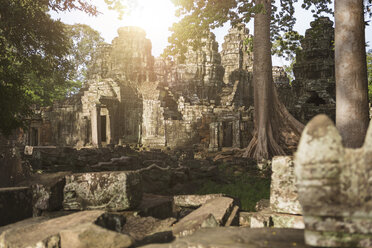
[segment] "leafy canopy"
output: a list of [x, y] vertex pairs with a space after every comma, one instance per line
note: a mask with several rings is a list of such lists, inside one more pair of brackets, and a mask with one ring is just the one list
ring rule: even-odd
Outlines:
[[[64, 24], [51, 18], [48, 10], [63, 11], [77, 9], [93, 15], [98, 13], [95, 7], [89, 4], [89, 1], [79, 0], [1, 0], [0, 5], [0, 133], [9, 134], [13, 129], [23, 126], [27, 118], [31, 113], [31, 106], [35, 105], [44, 106], [49, 105], [54, 101], [65, 97], [68, 92], [79, 86], [79, 81], [83, 78], [77, 75], [82, 72], [82, 67], [76, 66], [89, 56], [89, 49], [101, 42], [97, 34], [86, 27], [67, 28]], [[89, 44], [86, 39], [77, 40], [78, 30], [83, 30], [94, 42]], [[117, 0], [112, 1], [104, 0], [113, 8], [121, 8]]]
[[[237, 26], [242, 23], [248, 23], [255, 14], [263, 11], [263, 6], [255, 3], [255, 1], [237, 0], [226, 0], [222, 1], [216, 0], [172, 0], [174, 4], [178, 7], [176, 15], [183, 18], [179, 22], [174, 24], [171, 28], [172, 34], [168, 41], [171, 45], [166, 48], [164, 55], [177, 57], [182, 62], [188, 46], [193, 46], [195, 49], [201, 45], [200, 40], [207, 35], [209, 30], [220, 27], [229, 21], [232, 26]], [[293, 28], [296, 21], [294, 17], [294, 4], [299, 0], [280, 0], [278, 5], [272, 4], [271, 38], [275, 45], [272, 52], [281, 56], [285, 56], [292, 59], [294, 53], [300, 44], [299, 41], [302, 37]], [[328, 7], [329, 0], [305, 0], [303, 4], [303, 8], [312, 9], [316, 15], [322, 12], [328, 12], [332, 11]]]

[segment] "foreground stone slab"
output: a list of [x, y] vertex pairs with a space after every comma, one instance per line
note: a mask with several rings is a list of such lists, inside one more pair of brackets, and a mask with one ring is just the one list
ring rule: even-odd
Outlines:
[[63, 208], [66, 210], [84, 210], [103, 209], [113, 211], [119, 211], [136, 208], [140, 204], [142, 197], [142, 187], [139, 173], [132, 171], [125, 171], [121, 172], [100, 172], [88, 173], [74, 174], [66, 177], [66, 185], [64, 189], [64, 197]]
[[32, 217], [33, 212], [32, 201], [32, 192], [30, 188], [26, 187], [15, 187], [11, 188], [0, 188], [0, 226], [6, 225], [12, 223], [28, 218]]
[[101, 247], [110, 248], [124, 248], [132, 246], [133, 242], [132, 238], [127, 235], [112, 231], [106, 229], [91, 223], [79, 225], [70, 229], [64, 230], [60, 232], [60, 240], [61, 248], [103, 248]]
[[304, 234], [303, 230], [293, 229], [259, 228], [261, 229], [242, 228], [232, 227], [218, 227], [214, 228], [207, 228], [198, 230], [193, 234], [189, 236], [176, 239], [175, 241], [169, 244], [163, 244], [143, 246], [143, 248], [196, 248], [194, 247], [203, 248], [278, 248], [289, 248], [293, 247], [300, 248], [305, 248], [309, 247], [304, 244]]
[[303, 131], [295, 158], [295, 172], [298, 179], [299, 199], [304, 211], [305, 231], [305, 237], [306, 243], [312, 246], [327, 247], [372, 247], [372, 201], [371, 197], [372, 187], [372, 121], [370, 124], [363, 147], [356, 149], [345, 148], [342, 144], [342, 138], [331, 120], [326, 115], [318, 115], [310, 121]]
[[300, 204], [298, 200], [298, 194], [294, 172], [294, 167], [293, 158], [289, 156], [278, 156], [273, 158], [272, 163], [271, 189], [270, 192], [270, 208], [275, 212], [279, 213], [298, 214], [302, 214], [302, 209]]
[[221, 197], [225, 196], [222, 194], [209, 194], [205, 195], [178, 195], [174, 196], [174, 204], [179, 207], [191, 207], [195, 208], [199, 207], [204, 204], [208, 201], [215, 198]]
[[3, 228], [0, 237], [0, 247], [9, 248], [19, 248], [28, 247], [32, 248], [47, 247], [54, 247], [59, 248], [60, 240], [60, 233], [64, 230], [70, 229], [85, 224], [95, 224], [112, 230], [121, 231], [125, 219], [118, 215], [109, 214], [102, 211], [84, 211], [53, 219], [47, 219], [40, 217], [36, 220], [31, 220], [18, 225], [14, 224]]
[[224, 225], [229, 218], [234, 207], [234, 199], [226, 197], [220, 197], [211, 200], [206, 203], [199, 208], [192, 212], [177, 223], [173, 227], [173, 234], [177, 236], [184, 236], [188, 235], [192, 233], [196, 230], [205, 227], [212, 227]]

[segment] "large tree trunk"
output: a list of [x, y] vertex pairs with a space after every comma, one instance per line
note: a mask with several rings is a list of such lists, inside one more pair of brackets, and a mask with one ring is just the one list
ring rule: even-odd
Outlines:
[[257, 160], [268, 159], [276, 155], [283, 155], [287, 153], [297, 145], [303, 126], [302, 124], [293, 118], [279, 100], [273, 83], [272, 76], [271, 44], [270, 37], [271, 5], [271, 0], [256, 0], [256, 4], [263, 4], [265, 10], [255, 14], [254, 23], [254, 31], [253, 50], [254, 54], [253, 69], [254, 98], [255, 116], [255, 131], [254, 136], [247, 148], [245, 156], [254, 158]]
[[354, 148], [361, 147], [368, 127], [369, 118], [368, 103], [368, 86], [365, 45], [365, 28], [363, 6], [363, 0], [335, 0], [335, 47], [336, 81], [336, 125], [342, 137], [344, 146]]

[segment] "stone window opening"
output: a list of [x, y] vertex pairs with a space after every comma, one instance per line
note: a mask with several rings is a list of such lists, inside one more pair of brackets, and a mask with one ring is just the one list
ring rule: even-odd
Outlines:
[[308, 104], [313, 104], [317, 106], [323, 105], [326, 104], [325, 100], [320, 97], [319, 96], [316, 92], [312, 91], [310, 96], [306, 102]]

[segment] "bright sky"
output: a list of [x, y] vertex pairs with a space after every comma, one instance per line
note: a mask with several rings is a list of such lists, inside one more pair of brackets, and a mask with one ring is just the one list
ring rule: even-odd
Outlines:
[[[111, 43], [112, 39], [116, 37], [118, 28], [124, 26], [138, 26], [143, 28], [146, 32], [148, 37], [152, 42], [153, 47], [152, 52], [155, 57], [160, 55], [165, 47], [167, 46], [170, 33], [168, 29], [177, 19], [174, 14], [175, 8], [170, 0], [137, 0], [138, 4], [136, 8], [127, 15], [121, 20], [118, 19], [118, 14], [114, 11], [108, 10], [103, 0], [95, 0], [94, 3], [102, 14], [96, 17], [93, 17], [78, 11], [66, 12], [57, 14], [52, 12], [52, 17], [61, 19], [64, 23], [71, 24], [79, 23], [86, 24], [90, 26], [99, 32], [106, 42]], [[298, 2], [296, 10], [296, 14], [297, 22], [294, 28], [302, 34], [310, 27], [310, 23], [313, 19], [311, 13], [302, 9]], [[224, 38], [228, 31], [230, 25], [228, 25], [213, 31], [215, 35], [221, 49]], [[369, 49], [372, 49], [372, 26], [366, 28], [366, 39], [370, 46]], [[284, 59], [274, 58], [272, 64], [281, 66], [287, 63]], [[251, 22], [248, 26], [253, 34], [253, 25]]]

